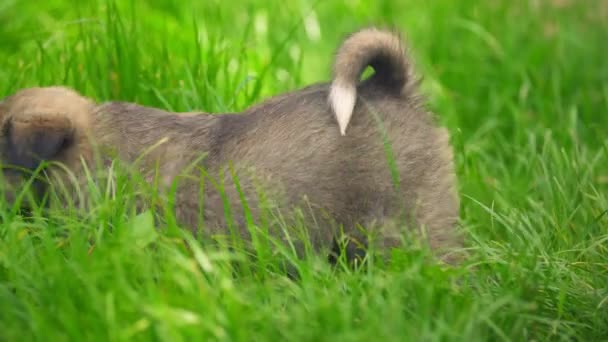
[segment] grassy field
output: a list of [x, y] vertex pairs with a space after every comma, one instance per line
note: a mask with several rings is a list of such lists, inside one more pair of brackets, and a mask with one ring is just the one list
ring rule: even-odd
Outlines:
[[270, 96], [314, 82], [328, 80], [334, 49], [345, 34], [371, 23], [395, 25], [407, 36], [430, 106], [450, 130], [456, 154], [462, 201], [462, 220], [471, 257], [459, 267], [447, 267], [427, 261], [424, 250], [407, 248], [388, 267], [371, 263], [359, 270], [333, 269], [319, 256], [297, 262], [302, 279], [294, 282], [273, 267], [273, 260], [240, 262], [254, 271], [238, 272], [226, 261], [238, 255], [193, 244], [186, 250], [176, 228], [156, 232], [149, 214], [133, 215], [128, 178], [117, 181], [124, 191], [118, 196], [100, 196], [96, 208], [83, 219], [63, 212], [26, 221], [4, 202], [0, 206], [0, 341], [173, 340], [364, 341], [368, 340], [435, 341], [608, 340], [608, 2], [604, 0], [388, 1], [181, 1], [45, 1], [0, 1], [0, 98], [25, 86], [66, 84], [98, 100], [127, 100], [174, 110], [236, 111]]

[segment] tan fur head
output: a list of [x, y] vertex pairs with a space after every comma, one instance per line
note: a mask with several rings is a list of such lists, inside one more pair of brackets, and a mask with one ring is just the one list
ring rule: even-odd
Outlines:
[[81, 156], [86, 158], [90, 151], [87, 144], [86, 137], [91, 118], [90, 113], [94, 107], [94, 103], [69, 89], [61, 87], [45, 87], [43, 88], [28, 88], [18, 92], [0, 102], [0, 165], [3, 170], [5, 187], [10, 200], [11, 192], [18, 189], [24, 178], [25, 171], [37, 169], [42, 161], [52, 161], [64, 164], [71, 169], [77, 169]]

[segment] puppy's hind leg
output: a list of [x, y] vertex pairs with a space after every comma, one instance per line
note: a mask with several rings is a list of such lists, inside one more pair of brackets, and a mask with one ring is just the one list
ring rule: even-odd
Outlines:
[[365, 259], [370, 257], [369, 251], [375, 250], [382, 254], [387, 247], [397, 247], [401, 240], [397, 234], [389, 234], [396, 231], [387, 227], [393, 228], [393, 223], [385, 215], [385, 209], [383, 205], [378, 203], [364, 212], [368, 213], [357, 220], [349, 220], [349, 222], [343, 225], [347, 229], [335, 236], [333, 240], [328, 260], [332, 264], [336, 264], [340, 262], [340, 258], [351, 266], [356, 266], [361, 264]]

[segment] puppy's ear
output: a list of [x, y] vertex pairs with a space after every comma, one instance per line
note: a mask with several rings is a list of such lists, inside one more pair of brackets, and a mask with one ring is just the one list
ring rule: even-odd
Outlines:
[[74, 131], [69, 120], [66, 118], [57, 117], [53, 118], [36, 118], [34, 117], [27, 120], [10, 120], [6, 123], [5, 130], [5, 141], [7, 159], [8, 163], [12, 165], [29, 169], [36, 169], [42, 161], [46, 161], [58, 159], [62, 154], [74, 144]]

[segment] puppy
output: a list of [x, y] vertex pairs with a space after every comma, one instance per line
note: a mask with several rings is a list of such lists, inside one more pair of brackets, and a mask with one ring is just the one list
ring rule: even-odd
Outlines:
[[[0, 107], [0, 157], [3, 164], [33, 171], [43, 161], [57, 161], [78, 175], [84, 164], [91, 163], [98, 156], [109, 159], [115, 156], [128, 163], [139, 163], [140, 170], [150, 177], [157, 169], [164, 187], [176, 185], [175, 214], [181, 225], [212, 235], [226, 233], [231, 226], [248, 241], [252, 239], [250, 227], [261, 219], [262, 210], [269, 205], [262, 198], [272, 198], [277, 209], [284, 212], [298, 206], [305, 207], [309, 239], [317, 250], [336, 248], [340, 237], [346, 237], [347, 258], [353, 259], [371, 244], [383, 250], [400, 246], [405, 231], [423, 232], [429, 244], [444, 260], [451, 261], [448, 252], [461, 245], [457, 229], [459, 206], [449, 135], [445, 129], [438, 127], [432, 114], [425, 109], [401, 38], [393, 32], [368, 27], [354, 33], [344, 40], [335, 57], [333, 80], [271, 98], [240, 113], [181, 115], [130, 103], [114, 102], [99, 104], [63, 87], [33, 88], [22, 90], [4, 100]], [[361, 77], [368, 65], [374, 69], [374, 74], [364, 81]], [[19, 184], [20, 173], [12, 172], [8, 183]], [[282, 240], [286, 238], [286, 233], [277, 228], [270, 233]], [[226, 219], [226, 204], [234, 218], [234, 223]], [[201, 190], [201, 177], [212, 180]]]

